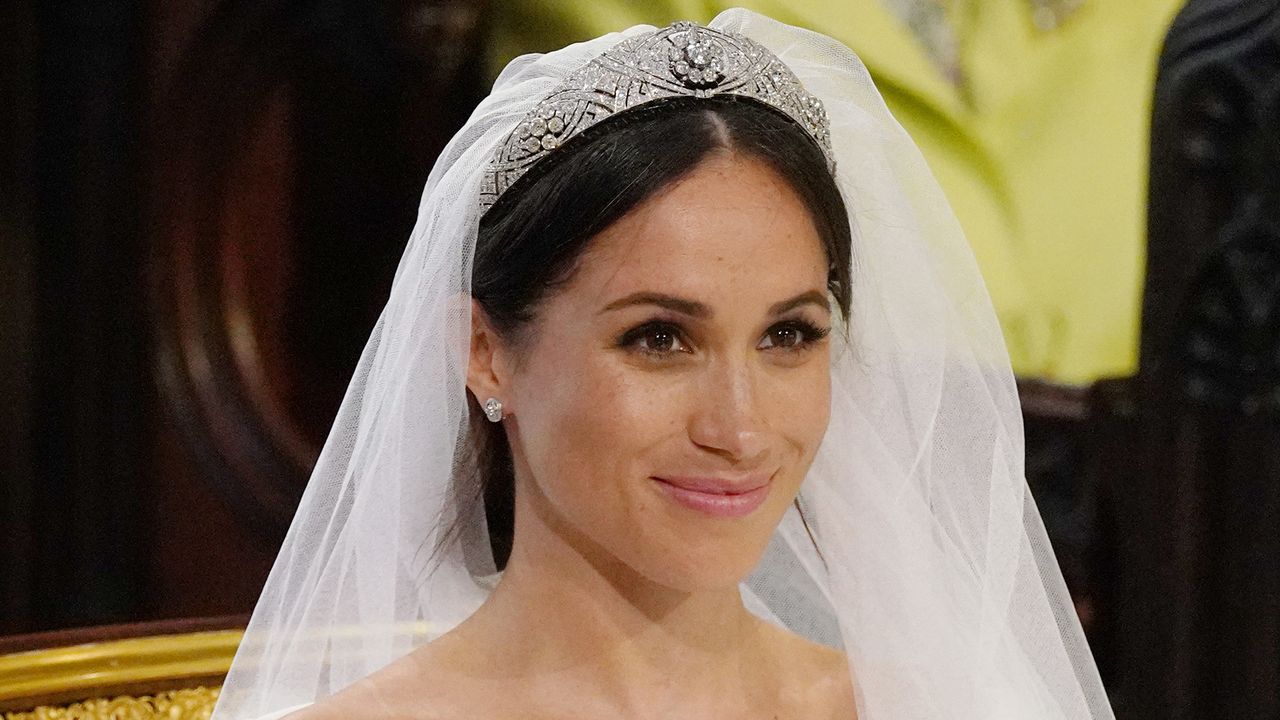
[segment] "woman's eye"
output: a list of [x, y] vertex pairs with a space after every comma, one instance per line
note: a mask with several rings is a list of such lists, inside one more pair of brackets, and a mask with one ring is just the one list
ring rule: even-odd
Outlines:
[[766, 337], [770, 342], [770, 347], [779, 347], [790, 348], [802, 343], [804, 338], [798, 329], [791, 327], [783, 327], [771, 331]]
[[[622, 347], [636, 350], [646, 355], [660, 357], [692, 352], [680, 328], [669, 323], [649, 323], [636, 328], [625, 334], [618, 344]], [[774, 326], [768, 330], [757, 349], [799, 352], [819, 342], [829, 333], [828, 329], [820, 328], [806, 321], [788, 321]]]
[[766, 334], [761, 349], [768, 349], [777, 348], [785, 350], [801, 350], [817, 343], [829, 333], [829, 329], [820, 328], [806, 321], [791, 321], [773, 326]]
[[643, 326], [634, 330], [625, 337], [622, 344], [629, 347], [634, 347], [645, 353], [655, 355], [664, 355], [676, 352], [689, 352], [689, 347], [682, 341], [680, 330], [673, 325], [657, 323]]

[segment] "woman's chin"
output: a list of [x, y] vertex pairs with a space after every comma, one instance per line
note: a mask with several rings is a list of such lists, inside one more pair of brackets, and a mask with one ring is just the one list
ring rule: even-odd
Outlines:
[[687, 592], [707, 591], [735, 587], [754, 571], [763, 555], [783, 514], [769, 503], [748, 517], [727, 519], [705, 517], [682, 508], [650, 516], [643, 530], [614, 537], [612, 544], [616, 555], [640, 574], [661, 585]]

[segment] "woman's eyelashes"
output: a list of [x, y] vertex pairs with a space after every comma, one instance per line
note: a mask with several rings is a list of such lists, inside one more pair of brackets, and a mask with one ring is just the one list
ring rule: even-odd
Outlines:
[[[629, 330], [621, 336], [617, 343], [618, 347], [655, 359], [673, 357], [679, 353], [690, 354], [694, 352], [694, 345], [690, 340], [688, 334], [679, 324], [664, 320], [651, 320]], [[776, 323], [768, 329], [757, 345], [757, 349], [793, 353], [799, 353], [812, 347], [828, 336], [831, 328], [821, 327], [807, 320], [797, 318]]]
[[776, 324], [769, 329], [761, 343], [768, 341], [768, 348], [778, 348], [796, 351], [806, 349], [816, 344], [828, 336], [831, 328], [825, 327], [820, 328], [816, 325], [804, 319], [795, 319]]

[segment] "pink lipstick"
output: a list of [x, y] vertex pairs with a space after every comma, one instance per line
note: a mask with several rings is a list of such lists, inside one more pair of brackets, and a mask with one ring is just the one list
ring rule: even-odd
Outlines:
[[769, 494], [771, 475], [757, 474], [735, 478], [700, 477], [688, 476], [652, 477], [666, 495], [685, 507], [714, 517], [739, 518], [748, 515], [759, 507]]

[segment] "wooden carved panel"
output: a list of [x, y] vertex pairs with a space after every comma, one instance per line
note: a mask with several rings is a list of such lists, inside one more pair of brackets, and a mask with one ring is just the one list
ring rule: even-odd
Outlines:
[[1116, 421], [1113, 445], [1104, 462], [1117, 542], [1115, 608], [1109, 632], [1116, 649], [1116, 680], [1111, 687], [1119, 718], [1280, 718], [1280, 0], [1191, 0], [1171, 28], [1160, 65], [1153, 118], [1148, 261], [1139, 376], [1132, 392], [1133, 413]]
[[470, 110], [480, 92], [482, 16], [479, 2], [425, 0], [384, 3], [328, 2], [301, 8], [291, 3], [255, 0], [217, 2], [193, 31], [161, 96], [158, 130], [165, 151], [156, 166], [156, 224], [151, 279], [163, 397], [201, 471], [245, 523], [278, 540], [287, 525], [359, 353], [378, 314], [416, 210], [418, 196], [434, 156]]

